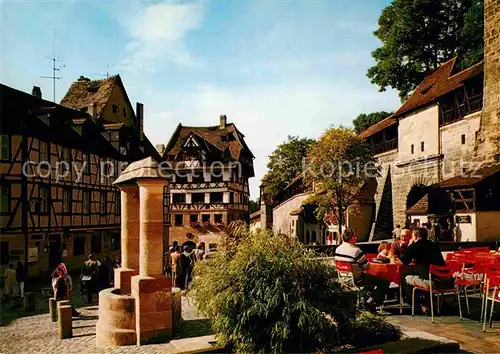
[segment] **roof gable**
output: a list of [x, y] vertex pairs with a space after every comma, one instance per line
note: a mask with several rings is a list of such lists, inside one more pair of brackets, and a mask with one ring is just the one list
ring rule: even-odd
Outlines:
[[464, 81], [483, 73], [483, 62], [480, 62], [464, 70], [454, 73], [456, 62], [456, 57], [442, 64], [425, 77], [425, 78], [405, 102], [392, 116], [393, 118], [402, 116], [404, 114], [427, 105], [436, 99], [464, 85]]
[[95, 104], [95, 112], [96, 118], [101, 118], [108, 103], [115, 90], [120, 90], [123, 97], [135, 119], [134, 109], [129, 99], [119, 74], [105, 79], [99, 80], [91, 80], [85, 77], [81, 77], [71, 85], [67, 92], [61, 101], [60, 105], [87, 112], [89, 107]]
[[[244, 136], [238, 131], [233, 123], [227, 124], [225, 129], [222, 129], [218, 126], [194, 127], [178, 125], [167, 145], [165, 151], [164, 156], [177, 156], [177, 155], [188, 141], [196, 141], [200, 144], [199, 139], [205, 142], [208, 149], [213, 150], [218, 150], [222, 155], [229, 154], [235, 160], [239, 160], [243, 153], [253, 157], [253, 155], [244, 141]], [[228, 140], [223, 138], [229, 134], [233, 134], [234, 139]], [[189, 139], [193, 136], [192, 140]]]

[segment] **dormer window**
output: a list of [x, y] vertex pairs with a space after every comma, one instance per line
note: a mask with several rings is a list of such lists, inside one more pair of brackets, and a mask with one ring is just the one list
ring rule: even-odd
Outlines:
[[123, 108], [123, 116], [126, 117], [127, 117], [127, 112], [125, 108]]
[[115, 104], [113, 104], [112, 107], [112, 112], [114, 113], [118, 113], [118, 106]]
[[222, 135], [221, 138], [223, 142], [233, 141], [234, 139], [234, 135], [231, 133], [227, 133], [229, 134]]

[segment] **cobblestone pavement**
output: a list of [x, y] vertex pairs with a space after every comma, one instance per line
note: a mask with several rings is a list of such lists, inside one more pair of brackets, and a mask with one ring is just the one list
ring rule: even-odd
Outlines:
[[[95, 343], [95, 328], [98, 318], [98, 306], [94, 306], [77, 308], [81, 312], [82, 317], [73, 321], [73, 338], [62, 340], [58, 340], [58, 323], [50, 321], [49, 314], [37, 314], [12, 320], [9, 324], [0, 328], [0, 353], [4, 354], [67, 353], [77, 353], [81, 354], [88, 353], [104, 354], [153, 353], [172, 353], [169, 344], [148, 345], [139, 347], [135, 346], [112, 348], [96, 348]], [[183, 297], [183, 319], [188, 320], [202, 319], [190, 301]], [[37, 303], [38, 311], [45, 302], [44, 298], [43, 304]]]
[[[0, 328], [0, 353], [4, 354], [67, 353], [125, 354], [130, 353], [172, 353], [173, 349], [167, 344], [149, 345], [139, 347], [135, 346], [114, 348], [95, 348], [95, 327], [97, 320], [97, 305], [78, 308], [83, 316], [73, 322], [73, 338], [59, 341], [57, 323], [50, 322], [49, 314], [35, 314], [11, 320], [8, 324]], [[494, 322], [493, 328], [488, 328], [486, 333], [482, 333], [482, 325], [477, 321], [477, 312], [462, 321], [455, 315], [446, 315], [437, 317], [433, 325], [429, 317], [421, 315], [413, 317], [407, 314], [407, 309], [404, 315], [395, 314], [386, 317], [391, 323], [408, 329], [425, 331], [443, 337], [458, 341], [462, 349], [474, 353], [491, 353], [500, 352], [500, 334], [500, 321]], [[203, 319], [194, 307], [192, 302], [183, 297], [182, 310], [184, 319], [194, 324]], [[46, 308], [46, 299], [41, 299], [37, 306]], [[394, 314], [399, 311], [389, 311]]]
[[[479, 322], [480, 310], [480, 298], [471, 298], [471, 315], [467, 314], [465, 308], [463, 310], [464, 319], [461, 321], [454, 306], [449, 308], [446, 315], [435, 317], [435, 323], [432, 324], [430, 316], [418, 315], [414, 317], [405, 314], [410, 312], [408, 308], [403, 315], [396, 314], [387, 317], [387, 320], [397, 326], [401, 326], [410, 329], [428, 332], [438, 336], [444, 337], [458, 342], [462, 350], [480, 354], [481, 353], [500, 353], [500, 318], [498, 311], [494, 316], [493, 328], [486, 327], [486, 332], [482, 332], [482, 323]], [[495, 307], [500, 309], [500, 306]]]

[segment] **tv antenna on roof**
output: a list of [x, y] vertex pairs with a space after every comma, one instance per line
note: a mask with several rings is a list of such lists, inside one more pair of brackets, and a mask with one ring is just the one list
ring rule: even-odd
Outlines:
[[101, 73], [92, 73], [95, 75], [101, 76], [107, 78], [105, 79], [109, 78], [109, 71], [110, 65], [106, 65], [106, 72], [105, 74]]
[[58, 67], [56, 67], [56, 63], [62, 63], [62, 59], [61, 61], [58, 57], [52, 56], [54, 57], [45, 57], [48, 59], [52, 60], [53, 66], [52, 64], [52, 69], [53, 73], [52, 76], [41, 76], [41, 78], [48, 79], [52, 79], [53, 81], [53, 98], [54, 104], [56, 101], [55, 88], [56, 84], [56, 80], [62, 79], [62, 77], [58, 76], [56, 76], [56, 71], [60, 71], [61, 69], [65, 67], [65, 65], [62, 65]]

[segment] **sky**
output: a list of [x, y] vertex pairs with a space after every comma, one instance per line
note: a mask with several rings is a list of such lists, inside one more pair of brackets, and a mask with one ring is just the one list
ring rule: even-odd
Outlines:
[[0, 0], [0, 83], [31, 93], [33, 85], [41, 86], [44, 99], [53, 100], [52, 81], [39, 76], [52, 76], [52, 61], [46, 57], [57, 56], [60, 60], [55, 101], [59, 103], [71, 83], [81, 75], [94, 79], [103, 79], [108, 74], [120, 74], [132, 103], [143, 102], [145, 133], [153, 144], [166, 144], [178, 123], [191, 126], [218, 125], [220, 115], [225, 114], [245, 136], [245, 140], [255, 156], [254, 164], [256, 177], [250, 179], [251, 199], [258, 199], [260, 180], [267, 170], [268, 157], [277, 146], [291, 136], [317, 138], [330, 126], [349, 125], [358, 114], [382, 110], [396, 110], [400, 104], [397, 93], [391, 89], [382, 93], [366, 76], [367, 69], [374, 64], [370, 53], [381, 44], [373, 34], [379, 15], [390, 0], [273, 1], [269, 0], [239, 1], [99, 1], [16, 1]]

